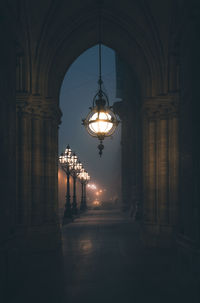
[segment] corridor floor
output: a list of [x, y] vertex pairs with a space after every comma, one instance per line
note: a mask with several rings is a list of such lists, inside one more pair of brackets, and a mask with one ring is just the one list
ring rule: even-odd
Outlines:
[[117, 210], [91, 210], [75, 221], [63, 227], [63, 250], [64, 258], [66, 302], [71, 303], [84, 303], [89, 302], [100, 303], [125, 302], [123, 303], [158, 302], [199, 302], [196, 295], [186, 282], [180, 281], [177, 274], [175, 265], [176, 261], [166, 250], [144, 249], [141, 244], [139, 238], [139, 233], [140, 229], [139, 224], [122, 214]]

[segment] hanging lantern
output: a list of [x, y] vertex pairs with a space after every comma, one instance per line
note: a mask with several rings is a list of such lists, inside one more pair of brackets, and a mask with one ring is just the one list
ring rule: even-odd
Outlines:
[[119, 121], [113, 111], [111, 106], [109, 106], [109, 101], [107, 96], [102, 90], [100, 86], [99, 92], [94, 96], [93, 103], [91, 110], [87, 116], [86, 119], [83, 119], [83, 124], [86, 128], [87, 131], [90, 135], [99, 139], [100, 143], [99, 145], [98, 145], [100, 157], [102, 155], [102, 151], [104, 147], [103, 145], [103, 141], [105, 137], [108, 137], [112, 135], [116, 129], [116, 128], [119, 123]]
[[102, 151], [104, 147], [103, 142], [104, 138], [112, 135], [116, 129], [116, 128], [119, 123], [119, 121], [116, 116], [112, 109], [113, 108], [109, 104], [108, 96], [106, 94], [102, 89], [102, 84], [103, 84], [101, 72], [101, 13], [99, 19], [99, 82], [98, 80], [99, 88], [97, 93], [93, 99], [92, 107], [90, 107], [90, 111], [86, 118], [82, 120], [85, 127], [87, 131], [91, 136], [99, 139], [100, 143], [98, 146], [100, 156], [102, 155]]

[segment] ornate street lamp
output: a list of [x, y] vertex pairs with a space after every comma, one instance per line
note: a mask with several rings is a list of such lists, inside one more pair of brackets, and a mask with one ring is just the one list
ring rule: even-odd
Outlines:
[[85, 210], [84, 195], [84, 178], [85, 172], [84, 168], [82, 168], [80, 173], [78, 177], [81, 184], [81, 200], [80, 207], [80, 211], [84, 211]]
[[85, 168], [82, 168], [80, 173], [78, 177], [79, 177], [79, 180], [81, 184], [81, 198], [80, 209], [81, 211], [85, 211], [87, 207], [86, 201], [85, 190], [85, 184], [87, 180], [87, 172], [83, 169]]
[[98, 146], [100, 156], [102, 155], [102, 151], [104, 147], [103, 142], [104, 138], [111, 136], [114, 132], [119, 123], [119, 121], [115, 114], [112, 110], [112, 106], [109, 105], [109, 100], [107, 95], [102, 89], [102, 84], [103, 84], [101, 72], [101, 19], [100, 17], [99, 26], [99, 80], [98, 82], [99, 86], [98, 91], [95, 95], [93, 99], [92, 107], [90, 107], [90, 111], [86, 118], [82, 120], [82, 123], [85, 127], [87, 131], [91, 136], [99, 139], [100, 143]]
[[79, 175], [82, 168], [82, 164], [78, 159], [75, 153], [73, 153], [72, 157], [71, 155], [70, 169], [70, 173], [73, 179], [73, 196], [72, 209], [72, 213], [73, 215], [77, 215], [78, 211], [77, 207], [76, 190], [76, 184], [77, 176]]
[[86, 172], [85, 171], [84, 182], [84, 188], [83, 186], [84, 190], [83, 189], [84, 197], [84, 201], [85, 209], [87, 209], [87, 203], [86, 190], [86, 186], [88, 183], [90, 179], [90, 177], [88, 173]]
[[71, 160], [71, 154], [72, 152], [69, 145], [68, 145], [66, 149], [65, 148], [65, 152], [60, 155], [59, 160], [60, 163], [62, 168], [65, 172], [67, 177], [67, 186], [66, 201], [64, 214], [63, 223], [64, 224], [67, 218], [72, 218], [71, 204], [70, 201], [70, 184], [69, 184]]

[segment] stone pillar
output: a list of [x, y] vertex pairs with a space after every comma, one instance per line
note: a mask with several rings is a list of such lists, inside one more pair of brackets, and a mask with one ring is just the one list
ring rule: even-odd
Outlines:
[[121, 120], [121, 176], [122, 176], [121, 180], [122, 184], [121, 183], [122, 193], [122, 210], [127, 212], [128, 208], [129, 210], [131, 197], [130, 198], [131, 182], [131, 175], [130, 156], [129, 148], [131, 142], [130, 141], [129, 130], [128, 119], [126, 113], [126, 108], [124, 102], [125, 101], [114, 102], [114, 110], [116, 114], [118, 114]]
[[13, 296], [19, 298], [23, 302], [27, 301], [27, 296], [31, 302], [36, 300], [35, 296], [39, 294], [44, 302], [49, 297], [54, 301], [56, 300], [63, 280], [62, 271], [63, 266], [62, 261], [61, 238], [57, 207], [58, 201], [57, 193], [58, 163], [58, 154], [57, 150], [58, 146], [57, 138], [58, 126], [61, 114], [57, 104], [54, 100], [48, 99], [38, 95], [34, 96], [21, 93], [17, 93], [17, 126], [16, 130], [17, 150], [16, 154], [17, 166], [17, 201], [16, 205], [17, 217], [17, 229], [15, 247], [15, 251], [17, 252], [15, 274], [17, 278], [15, 281], [15, 286], [17, 293]]
[[58, 201], [57, 194], [57, 165], [58, 157], [57, 155], [58, 139], [57, 135], [60, 118], [60, 112], [56, 104], [50, 99], [45, 99], [40, 96], [34, 96], [19, 94], [17, 96], [17, 221], [19, 237], [23, 238], [22, 242], [30, 241], [29, 245], [36, 249], [49, 248], [54, 249], [59, 242], [59, 229], [57, 215], [57, 205]]
[[130, 139], [128, 135], [128, 121], [125, 119], [122, 120], [121, 133], [121, 162], [122, 188], [122, 209], [123, 211], [127, 211], [129, 209], [131, 200], [130, 189], [131, 191], [131, 171], [130, 160], [129, 143], [131, 142], [128, 142]]
[[45, 156], [43, 147], [44, 143], [43, 125], [43, 121], [37, 108], [33, 108], [31, 116], [31, 144], [32, 148], [31, 163], [32, 168], [31, 173], [32, 180], [31, 181], [31, 225], [34, 226], [41, 225], [43, 222], [43, 209], [45, 201], [43, 193], [44, 189], [44, 162]]
[[31, 191], [31, 157], [32, 153], [31, 148], [32, 148], [31, 143], [31, 132], [30, 134], [32, 124], [31, 123], [31, 118], [29, 114], [26, 110], [27, 104], [27, 94], [18, 94], [16, 100], [17, 104], [16, 127], [16, 134], [17, 132], [16, 141], [16, 165], [17, 187], [17, 204], [16, 208], [17, 212], [16, 217], [16, 222], [19, 227], [26, 226], [30, 223]]
[[141, 115], [139, 110], [135, 104], [132, 104], [126, 100], [114, 103], [114, 110], [119, 116], [121, 120], [121, 164], [122, 186], [122, 209], [125, 211], [130, 209], [130, 207], [136, 208], [136, 201], [138, 204], [141, 199], [141, 173], [142, 167], [141, 162], [142, 158], [141, 153]]
[[168, 147], [168, 122], [169, 117], [160, 117], [160, 119], [158, 122], [158, 128], [159, 134], [158, 143], [158, 153], [159, 168], [157, 171], [158, 176], [157, 180], [158, 186], [158, 193], [159, 209], [159, 213], [158, 217], [161, 224], [167, 225], [169, 222], [169, 189], [168, 187], [169, 183], [169, 161], [168, 156], [169, 152]]
[[169, 121], [168, 120], [169, 126], [168, 125], [169, 131], [168, 130], [169, 141], [168, 145], [169, 153], [169, 177], [170, 175], [168, 188], [169, 190], [169, 198], [168, 196], [169, 202], [169, 224], [173, 226], [177, 226], [178, 222], [179, 199], [179, 148], [179, 119], [177, 115], [176, 110]]
[[46, 222], [56, 222], [57, 207], [58, 207], [55, 201], [57, 201], [57, 176], [56, 178], [57, 170], [57, 147], [58, 141], [57, 137], [58, 127], [55, 122], [50, 119], [49, 117], [45, 117], [44, 124], [43, 134], [44, 144], [44, 186], [45, 186], [44, 197], [44, 220]]
[[156, 142], [156, 138], [157, 124], [156, 120], [149, 121], [148, 138], [149, 151], [148, 154], [148, 164], [149, 162], [148, 171], [148, 178], [147, 182], [148, 186], [148, 198], [147, 196], [149, 202], [146, 206], [146, 210], [145, 217], [147, 221], [152, 222], [157, 222], [157, 214], [156, 195], [157, 195], [156, 190]]
[[178, 120], [177, 116], [178, 110], [178, 100], [176, 96], [167, 97], [148, 99], [144, 102], [143, 138], [144, 142], [143, 149], [144, 160], [143, 167], [144, 177], [143, 188], [144, 192], [143, 211], [143, 235], [147, 244], [160, 245], [170, 244], [172, 234], [177, 224], [178, 192]]
[[0, 6], [1, 15], [0, 20], [0, 35], [1, 39], [0, 56], [0, 302], [6, 302], [6, 297], [14, 283], [12, 283], [15, 275], [15, 268], [14, 264], [15, 258], [14, 243], [15, 239], [16, 217], [16, 157], [16, 144], [15, 137], [16, 139], [15, 98], [15, 70], [16, 64], [15, 60], [16, 52], [14, 37], [12, 30], [13, 23], [5, 16], [4, 3], [6, 1], [1, 1]]
[[200, 146], [199, 142], [200, 124], [199, 114], [200, 112], [200, 100], [199, 77], [200, 63], [199, 59], [200, 47], [199, 33], [200, 17], [199, 3], [193, 1], [189, 1], [186, 6], [183, 31], [181, 36], [180, 51], [180, 64], [181, 68], [180, 73], [181, 98], [180, 103], [180, 200], [179, 223], [178, 235], [177, 240], [178, 246], [180, 267], [183, 275], [189, 276], [191, 274], [200, 279]]

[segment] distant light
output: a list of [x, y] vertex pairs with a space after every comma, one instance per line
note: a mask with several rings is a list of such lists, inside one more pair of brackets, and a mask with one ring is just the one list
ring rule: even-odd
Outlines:
[[88, 184], [88, 188], [93, 189], [91, 190], [96, 190], [97, 188], [98, 187], [94, 184]]
[[92, 203], [95, 205], [100, 205], [100, 202], [97, 200], [96, 200]]

